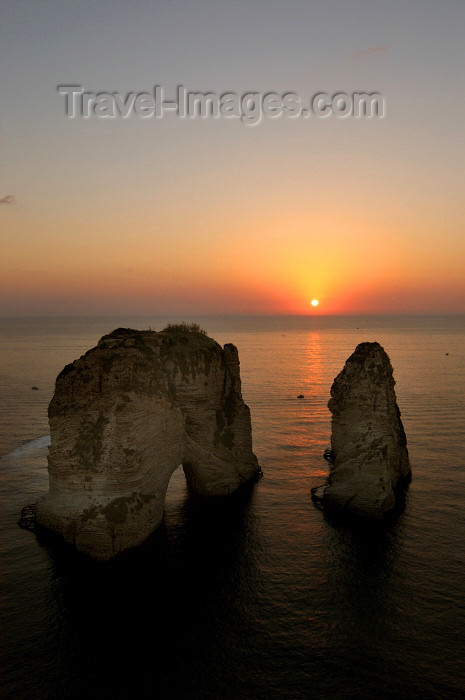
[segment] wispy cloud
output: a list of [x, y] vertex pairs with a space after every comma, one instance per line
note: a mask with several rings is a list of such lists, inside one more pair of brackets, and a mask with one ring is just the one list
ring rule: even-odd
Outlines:
[[368, 58], [375, 55], [384, 54], [388, 52], [390, 48], [389, 46], [378, 46], [358, 51], [356, 51], [352, 54], [351, 54], [350, 58], [355, 59], [359, 59]]
[[14, 195], [7, 195], [0, 199], [0, 204], [12, 205], [16, 203], [16, 199], [15, 199]]

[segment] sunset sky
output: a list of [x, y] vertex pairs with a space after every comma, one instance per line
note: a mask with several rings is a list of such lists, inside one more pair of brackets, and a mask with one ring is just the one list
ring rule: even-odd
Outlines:
[[[465, 313], [464, 78], [465, 5], [462, 0], [328, 0], [324, 2], [256, 0], [252, 2], [215, 0], [191, 2], [20, 0], [1, 4], [0, 215], [3, 316], [28, 315], [286, 313]], [[93, 92], [146, 92], [161, 84], [170, 98], [179, 83], [191, 91], [297, 93], [307, 98], [317, 92], [380, 92], [386, 99], [385, 119], [266, 119], [252, 127], [235, 120], [166, 119], [67, 119], [57, 85], [78, 84]]]

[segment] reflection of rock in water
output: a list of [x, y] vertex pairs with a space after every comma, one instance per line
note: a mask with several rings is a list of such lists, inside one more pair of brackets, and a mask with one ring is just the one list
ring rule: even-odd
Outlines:
[[97, 346], [63, 370], [57, 378], [55, 393], [49, 407], [51, 442], [49, 453], [50, 491], [37, 505], [35, 513], [39, 525], [61, 534], [79, 549], [97, 558], [105, 559], [142, 542], [161, 522], [166, 490], [173, 471], [182, 463], [190, 490], [204, 497], [229, 494], [259, 475], [259, 467], [252, 451], [250, 413], [242, 398], [238, 352], [232, 344], [222, 346], [202, 333], [185, 330], [156, 332], [119, 329], [100, 340]]
[[343, 370], [336, 378], [331, 389], [331, 398], [328, 405], [332, 413], [331, 450], [324, 453], [331, 466], [327, 485], [312, 490], [314, 503], [329, 510], [365, 517], [379, 517], [396, 506], [396, 488], [410, 479], [410, 468], [405, 434], [396, 400], [392, 367], [388, 356], [378, 343], [361, 343], [347, 361]]
[[[398, 607], [400, 601], [407, 603], [402, 579], [398, 577], [399, 564], [403, 555], [399, 541], [399, 521], [394, 519], [386, 523], [380, 520], [371, 522], [369, 528], [364, 520], [353, 520], [350, 524], [334, 519], [329, 514], [328, 518], [333, 527], [327, 529], [329, 563], [327, 584], [331, 595], [331, 600], [328, 606], [332, 634], [339, 639], [344, 648], [350, 648], [352, 669], [347, 671], [347, 678], [354, 674], [353, 667], [360, 659], [360, 666], [355, 673], [360, 678], [373, 673], [373, 666], [368, 670], [364, 669], [364, 658], [379, 653], [379, 645], [395, 645], [399, 630], [392, 626], [392, 621], [400, 618]], [[384, 672], [391, 662], [384, 655]], [[362, 693], [359, 697], [369, 697]]]
[[[228, 647], [234, 645], [232, 655], [243, 659], [238, 642], [245, 631], [253, 627], [256, 610], [252, 604], [260, 591], [260, 574], [255, 561], [257, 547], [252, 488], [243, 488], [228, 499], [200, 499], [193, 496], [186, 501], [178, 518], [168, 529], [162, 525], [141, 545], [104, 564], [77, 555], [68, 547], [58, 545], [49, 548], [54, 574], [53, 599], [60, 607], [60, 614], [50, 621], [54, 635], [68, 642], [67, 652], [62, 658], [62, 697], [82, 698], [89, 697], [128, 698], [133, 696], [150, 698], [193, 697], [205, 698], [230, 697], [231, 672], [225, 675], [222, 664], [229, 663]], [[212, 687], [219, 692], [212, 696]]]

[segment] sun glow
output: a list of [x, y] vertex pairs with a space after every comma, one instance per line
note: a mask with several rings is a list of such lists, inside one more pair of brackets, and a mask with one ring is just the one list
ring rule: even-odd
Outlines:
[[317, 307], [319, 304], [319, 300], [315, 299], [312, 299], [311, 304], [312, 306]]

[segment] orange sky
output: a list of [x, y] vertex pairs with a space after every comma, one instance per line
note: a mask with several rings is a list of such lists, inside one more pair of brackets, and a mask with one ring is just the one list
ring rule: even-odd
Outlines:
[[[346, 23], [334, 24], [333, 7], [315, 17], [310, 6], [293, 3], [294, 21], [284, 6], [272, 13], [265, 3], [259, 18], [250, 7], [226, 5], [216, 16], [197, 17], [198, 9], [168, 10], [160, 15], [155, 6], [137, 21], [122, 8], [107, 22], [95, 16], [99, 33], [91, 34], [92, 18], [74, 17], [75, 33], [66, 35], [74, 11], [57, 4], [53, 20], [66, 34], [49, 31], [47, 23], [25, 25], [14, 6], [2, 30], [10, 48], [10, 63], [6, 62], [0, 172], [0, 198], [13, 194], [17, 204], [0, 204], [2, 315], [273, 313], [465, 313], [465, 278], [463, 166], [465, 152], [460, 109], [444, 117], [443, 103], [459, 73], [455, 58], [462, 39], [452, 9], [442, 15], [418, 2], [414, 24], [407, 22], [409, 10], [377, 7], [368, 26], [361, 3], [341, 4], [337, 14], [347, 12]], [[258, 89], [309, 94], [315, 89], [375, 89], [386, 96], [386, 118], [378, 120], [266, 120], [254, 127], [220, 120], [66, 120], [56, 86], [72, 79], [98, 89], [142, 89], [158, 81], [170, 86], [181, 82], [196, 89]], [[227, 28], [221, 48], [213, 61], [200, 38]], [[239, 54], [228, 29], [250, 27]], [[276, 47], [292, 41], [296, 52], [270, 52], [269, 41]], [[145, 53], [136, 51], [143, 32], [153, 37]], [[163, 36], [172, 36], [173, 45], [169, 53]], [[312, 298], [321, 300], [318, 309], [310, 306]], [[261, 25], [269, 10], [267, 33]], [[266, 63], [258, 48], [267, 46]], [[295, 44], [297, 34], [309, 39]]]
[[[257, 184], [251, 182], [262, 166], [252, 166], [244, 181], [239, 168], [222, 176], [185, 177], [184, 183], [161, 184], [159, 190], [130, 188], [130, 177], [124, 198], [114, 201], [111, 182], [100, 192], [92, 193], [92, 183], [81, 184], [81, 207], [74, 191], [59, 198], [51, 211], [37, 198], [30, 202], [0, 209], [4, 231], [3, 279], [5, 314], [166, 313], [396, 313], [461, 312], [464, 308], [464, 244], [458, 215], [448, 209], [448, 199], [428, 203], [420, 191], [405, 190], [403, 182], [390, 193], [375, 180], [361, 183], [359, 174], [346, 187], [335, 167], [333, 183], [329, 173], [303, 186], [303, 165], [296, 160], [294, 173], [284, 172], [278, 183], [273, 172], [263, 171]], [[312, 298], [321, 300], [317, 310], [309, 306]]]

